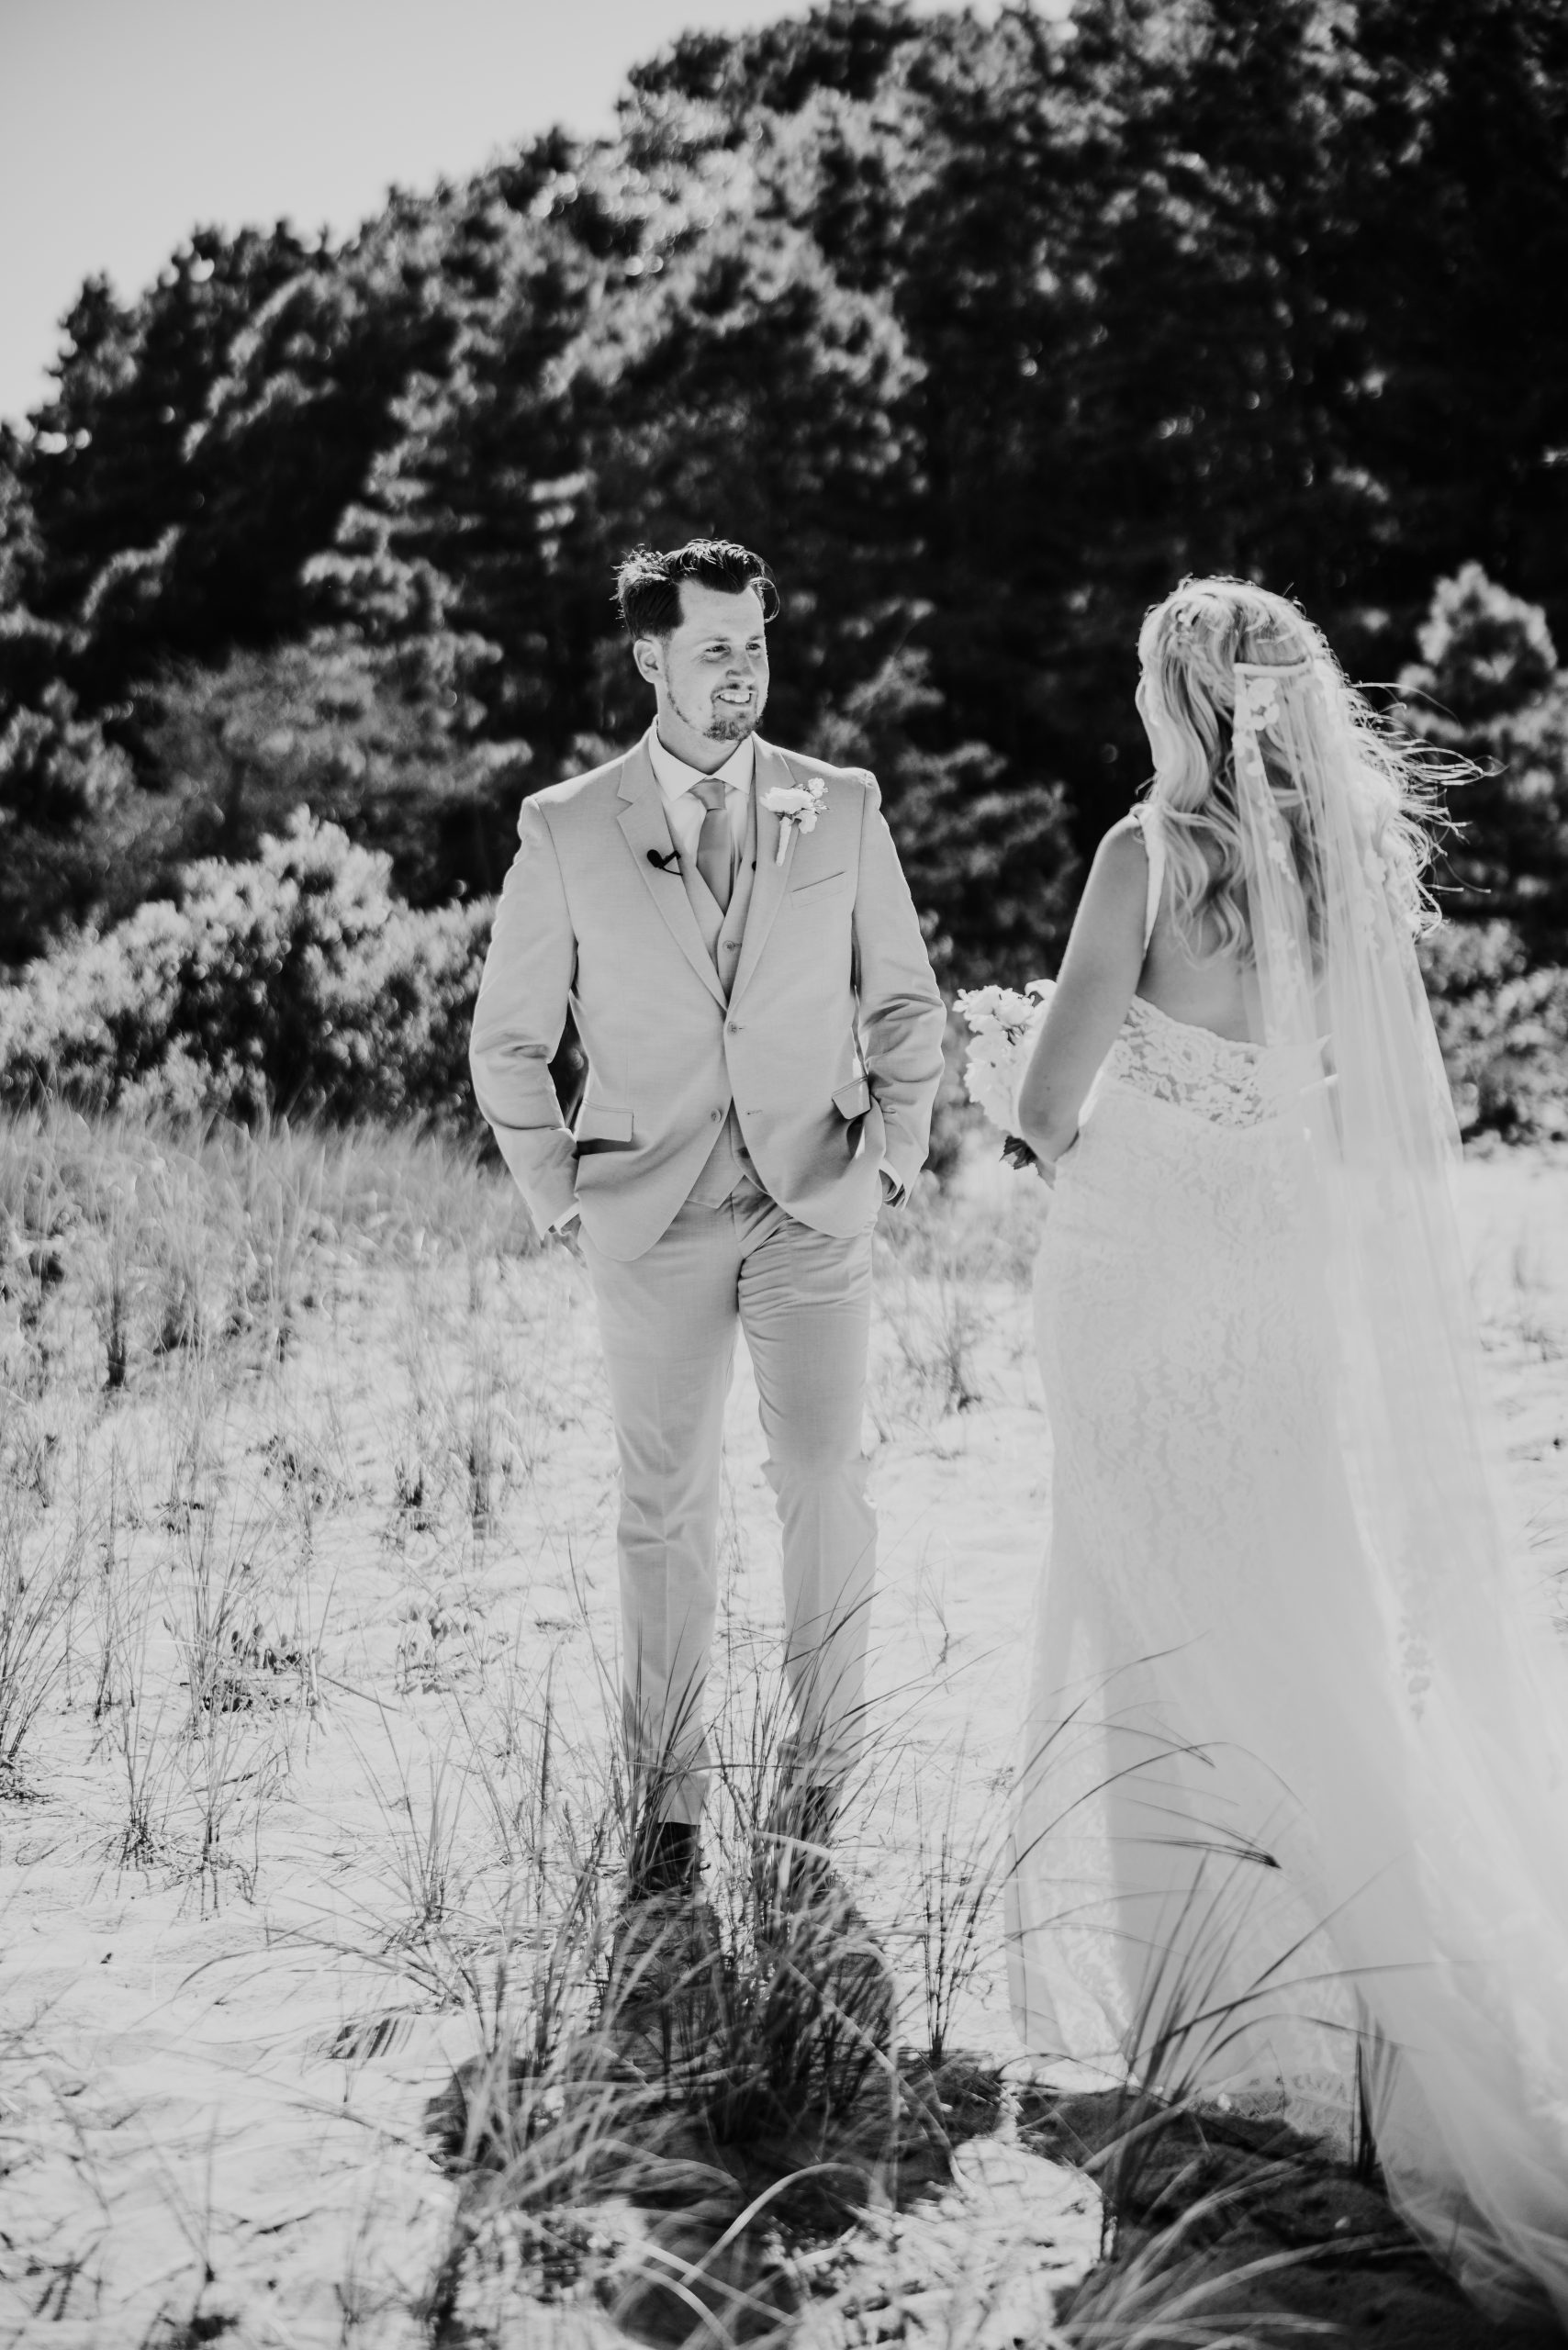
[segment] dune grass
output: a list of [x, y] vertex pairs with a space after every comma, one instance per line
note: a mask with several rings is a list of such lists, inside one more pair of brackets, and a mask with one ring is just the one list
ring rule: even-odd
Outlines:
[[[788, 1820], [768, 1494], [738, 1396], [722, 1544], [724, 1570], [702, 1933], [672, 1948], [628, 1943], [618, 1905], [636, 1796], [605, 1725], [614, 1675], [613, 1450], [587, 1287], [568, 1257], [540, 1250], [508, 1182], [472, 1153], [418, 1135], [161, 1123], [42, 1111], [0, 1125], [0, 2339], [322, 2344], [931, 2342], [1217, 2343], [1278, 2337], [1301, 2319], [1272, 2288], [1276, 2249], [1249, 2235], [1221, 2281], [1213, 2243], [1278, 2190], [1279, 2154], [1148, 2216], [1195, 2121], [1173, 2063], [1139, 2108], [1081, 2109], [1005, 2078], [1000, 1909], [1011, 1672], [1043, 1507], [1025, 1285], [1038, 1204], [1025, 1188], [977, 1200], [929, 1192], [880, 1235], [872, 1414], [885, 1550], [879, 1707], [828, 1875]], [[1530, 1256], [1529, 1329], [1511, 1257], [1497, 1316], [1530, 1377], [1558, 1300], [1545, 1261]]]

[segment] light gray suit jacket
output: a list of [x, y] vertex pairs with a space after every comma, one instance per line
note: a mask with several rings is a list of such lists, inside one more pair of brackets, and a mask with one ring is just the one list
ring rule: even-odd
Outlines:
[[[645, 745], [522, 802], [519, 849], [501, 894], [474, 1020], [470, 1060], [478, 1103], [542, 1231], [576, 1203], [593, 1241], [610, 1258], [628, 1261], [646, 1252], [670, 1223], [701, 1172], [733, 1103], [754, 1166], [771, 1196], [800, 1222], [845, 1237], [871, 1225], [882, 1197], [882, 1169], [904, 1191], [923, 1166], [941, 1068], [945, 1011], [872, 776], [778, 750], [757, 740], [756, 755], [756, 867], [735, 974], [727, 997], [677, 867], [663, 800]], [[548, 1070], [570, 1008], [588, 1065], [588, 1082], [574, 1134], [567, 1129]], [[762, 804], [767, 790], [819, 778], [826, 799], [810, 834], [790, 826], [779, 863], [780, 818]]]

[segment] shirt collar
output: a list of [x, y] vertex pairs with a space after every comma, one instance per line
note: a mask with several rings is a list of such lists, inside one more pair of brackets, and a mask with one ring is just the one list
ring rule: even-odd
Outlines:
[[[661, 743], [655, 724], [650, 727], [646, 739], [649, 756], [661, 789], [671, 798], [689, 792], [698, 783], [705, 779], [702, 773], [678, 758]], [[755, 769], [755, 738], [749, 735], [738, 744], [730, 756], [716, 772], [729, 789], [749, 790]]]

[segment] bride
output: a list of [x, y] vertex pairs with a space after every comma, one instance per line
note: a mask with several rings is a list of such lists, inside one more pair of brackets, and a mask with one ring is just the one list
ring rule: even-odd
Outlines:
[[1260, 2106], [1340, 2139], [1359, 2103], [1396, 2204], [1480, 2300], [1501, 2309], [1545, 2291], [1568, 2316], [1568, 1685], [1541, 1603], [1520, 1582], [1489, 1491], [1466, 1278], [1450, 1199], [1457, 1135], [1412, 946], [1428, 917], [1419, 771], [1342, 677], [1320, 632], [1284, 599], [1242, 581], [1189, 580], [1146, 621], [1137, 699], [1156, 763], [1148, 796], [1103, 843], [1019, 1089], [1014, 1121], [1055, 1189], [1036, 1274], [1037, 1334], [1054, 1440], [1053, 1514], [1008, 1889], [1014, 2012], [1031, 2055], [1103, 2063], [1162, 2097]]

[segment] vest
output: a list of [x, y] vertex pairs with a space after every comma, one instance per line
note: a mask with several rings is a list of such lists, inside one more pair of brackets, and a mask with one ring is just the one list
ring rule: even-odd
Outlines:
[[[728, 908], [722, 911], [696, 867], [695, 859], [682, 861], [682, 878], [705, 946], [715, 966], [727, 1001], [738, 964], [755, 880], [757, 831], [755, 778], [747, 805], [747, 817]], [[762, 1188], [745, 1147], [734, 1102], [712, 1150], [688, 1195], [689, 1203], [701, 1206], [720, 1206], [745, 1181]]]

